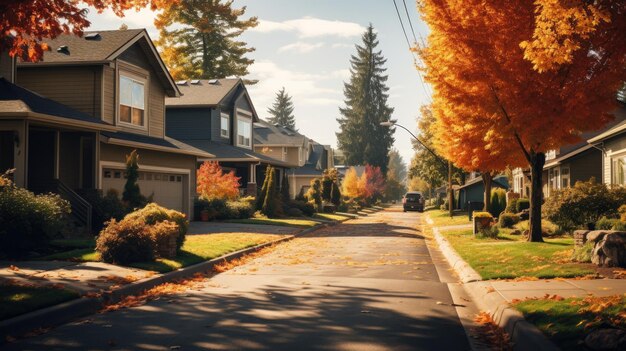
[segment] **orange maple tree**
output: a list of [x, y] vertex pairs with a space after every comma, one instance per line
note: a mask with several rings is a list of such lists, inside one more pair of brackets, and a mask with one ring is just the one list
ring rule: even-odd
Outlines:
[[209, 200], [216, 199], [236, 199], [239, 195], [240, 177], [237, 177], [233, 171], [225, 173], [217, 161], [205, 161], [197, 171], [197, 192], [201, 198]]
[[14, 1], [0, 1], [0, 52], [7, 50], [11, 56], [18, 57], [23, 60], [36, 62], [42, 58], [44, 50], [49, 50], [48, 45], [42, 41], [47, 38], [54, 38], [62, 34], [72, 33], [80, 36], [90, 23], [86, 18], [88, 12], [87, 6], [93, 7], [100, 13], [106, 9], [110, 9], [117, 15], [123, 18], [125, 10], [133, 9], [138, 10], [147, 7], [154, 11], [179, 0], [14, 0]]
[[360, 198], [364, 196], [364, 188], [363, 184], [360, 184], [360, 179], [355, 168], [351, 167], [347, 170], [341, 185], [342, 186], [341, 193], [345, 196], [353, 199]]
[[[600, 128], [612, 118], [611, 113], [617, 106], [616, 92], [626, 78], [626, 48], [623, 29], [626, 18], [622, 1], [596, 1], [598, 13], [582, 2], [559, 0], [421, 0], [418, 7], [430, 30], [427, 47], [417, 49], [425, 64], [426, 79], [433, 87], [434, 111], [448, 127], [453, 128], [458, 140], [441, 135], [441, 143], [459, 143], [445, 148], [450, 150], [449, 155], [455, 163], [464, 159], [489, 158], [498, 166], [506, 163], [510, 166], [530, 166], [532, 179], [529, 241], [542, 241], [541, 227], [542, 173], [545, 162], [545, 152], [579, 140], [582, 132]], [[570, 23], [583, 13], [594, 18], [589, 24]], [[469, 157], [463, 149], [462, 139], [472, 143], [474, 156]], [[558, 24], [559, 29], [550, 29], [554, 24]]]

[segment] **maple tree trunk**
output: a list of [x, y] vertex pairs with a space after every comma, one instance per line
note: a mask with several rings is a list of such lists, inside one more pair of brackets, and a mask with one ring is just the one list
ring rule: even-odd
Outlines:
[[491, 172], [486, 172], [488, 173], [482, 173], [481, 177], [482, 177], [483, 182], [484, 186], [484, 206], [483, 211], [488, 212], [491, 206], [490, 199], [491, 201], [491, 193], [493, 176], [492, 176]]
[[541, 223], [541, 210], [543, 193], [542, 192], [542, 179], [543, 167], [545, 163], [545, 154], [541, 152], [537, 153], [530, 151], [531, 175], [531, 188], [530, 201], [529, 228], [530, 232], [527, 239], [530, 242], [543, 242]]

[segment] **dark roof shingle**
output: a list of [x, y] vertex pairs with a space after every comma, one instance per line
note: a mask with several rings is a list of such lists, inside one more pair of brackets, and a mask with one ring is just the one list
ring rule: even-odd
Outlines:
[[[186, 106], [184, 107], [197, 106], [217, 106], [237, 85], [242, 80], [226, 78], [227, 79], [205, 80], [206, 79], [198, 80], [198, 84], [192, 84], [189, 80], [184, 84], [177, 84], [178, 88], [181, 92], [182, 96], [178, 98], [166, 98], [165, 104], [169, 107]], [[214, 81], [215, 84], [208, 83]]]

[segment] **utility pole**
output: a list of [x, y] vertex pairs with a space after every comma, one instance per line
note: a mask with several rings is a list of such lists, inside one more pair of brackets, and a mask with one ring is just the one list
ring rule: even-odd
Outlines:
[[452, 166], [451, 161], [448, 160], [448, 202], [449, 214], [452, 219], [453, 215], [453, 209], [454, 195], [452, 187]]

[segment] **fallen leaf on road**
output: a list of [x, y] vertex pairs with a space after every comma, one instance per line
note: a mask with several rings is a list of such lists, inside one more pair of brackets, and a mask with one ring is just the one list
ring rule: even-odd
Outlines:
[[9, 270], [14, 271], [19, 271], [19, 268], [18, 267], [14, 265], [10, 265], [9, 268]]

